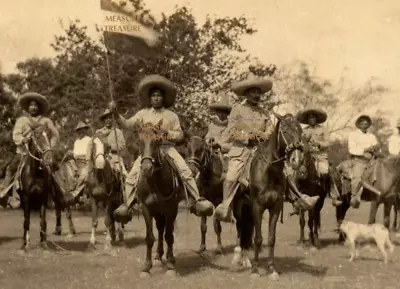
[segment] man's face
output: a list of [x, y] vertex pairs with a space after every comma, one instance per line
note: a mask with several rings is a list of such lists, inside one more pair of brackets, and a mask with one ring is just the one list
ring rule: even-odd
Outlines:
[[28, 113], [32, 116], [37, 116], [39, 113], [39, 104], [35, 101], [30, 101], [28, 108]]
[[78, 129], [77, 131], [79, 138], [82, 138], [87, 135], [87, 128], [80, 128], [82, 129]]
[[310, 114], [308, 117], [308, 124], [311, 126], [315, 126], [317, 124], [317, 120], [315, 115], [314, 114]]
[[259, 102], [261, 98], [262, 94], [261, 89], [257, 88], [250, 88], [244, 92], [244, 94], [246, 98], [248, 103], [252, 105], [257, 105]]
[[224, 121], [222, 120], [226, 120], [229, 114], [228, 112], [220, 110], [216, 110], [215, 114], [217, 115], [218, 119]]
[[366, 132], [368, 130], [369, 126], [369, 122], [366, 120], [364, 119], [359, 122], [359, 126], [360, 130], [363, 130], [361, 131]]
[[163, 106], [163, 102], [164, 98], [162, 90], [156, 89], [151, 92], [150, 97], [151, 106], [156, 109], [162, 108]]
[[105, 125], [107, 128], [111, 128], [113, 124], [112, 118], [109, 116], [107, 116], [104, 121], [105, 123]]

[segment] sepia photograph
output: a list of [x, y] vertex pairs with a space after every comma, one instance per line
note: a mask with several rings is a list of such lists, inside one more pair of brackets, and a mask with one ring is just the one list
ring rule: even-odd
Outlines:
[[400, 190], [400, 0], [247, 0], [56, 0], [0, 0], [0, 188], [0, 289], [212, 288], [331, 289], [395, 289], [399, 287], [400, 253]]

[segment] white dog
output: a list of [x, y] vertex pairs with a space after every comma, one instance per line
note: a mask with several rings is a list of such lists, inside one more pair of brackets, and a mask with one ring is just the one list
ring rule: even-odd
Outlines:
[[366, 240], [374, 239], [376, 243], [384, 258], [384, 262], [387, 263], [388, 259], [386, 251], [386, 245], [391, 253], [394, 251], [394, 246], [390, 239], [388, 229], [381, 224], [374, 224], [368, 225], [356, 223], [348, 221], [345, 221], [341, 224], [340, 229], [341, 231], [346, 234], [346, 240], [349, 246], [350, 250], [350, 262], [354, 260], [354, 258], [359, 256], [357, 247], [356, 242], [361, 239]]

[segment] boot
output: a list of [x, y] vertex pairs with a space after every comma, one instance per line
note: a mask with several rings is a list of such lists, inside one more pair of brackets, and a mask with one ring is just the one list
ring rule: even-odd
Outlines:
[[134, 202], [136, 198], [136, 190], [134, 186], [132, 184], [126, 183], [125, 188], [124, 203], [117, 208], [114, 212], [114, 217], [116, 221], [120, 223], [125, 224], [132, 220], [133, 215], [133, 211], [131, 207]]
[[336, 207], [342, 204], [341, 197], [337, 187], [334, 181], [333, 177], [331, 173], [329, 173], [327, 178], [326, 180], [327, 182], [326, 187], [330, 194], [332, 200], [332, 204], [335, 208]]
[[207, 217], [211, 216], [214, 212], [214, 206], [211, 202], [204, 198], [200, 197], [197, 188], [194, 178], [190, 178], [192, 179], [186, 180], [185, 185], [189, 194], [190, 198], [194, 200], [190, 205], [190, 212], [194, 214], [199, 217]]
[[223, 191], [224, 199], [221, 204], [217, 206], [215, 213], [215, 218], [220, 221], [225, 222], [233, 222], [233, 216], [231, 206], [230, 206], [235, 196], [237, 190], [240, 184], [235, 182], [229, 181], [225, 181], [223, 187]]

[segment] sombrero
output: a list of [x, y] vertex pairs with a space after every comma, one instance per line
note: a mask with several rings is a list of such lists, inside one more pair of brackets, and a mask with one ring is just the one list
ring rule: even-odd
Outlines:
[[359, 127], [359, 123], [363, 120], [364, 120], [368, 121], [369, 125], [368, 127], [370, 127], [372, 124], [372, 120], [370, 116], [366, 115], [362, 115], [358, 117], [355, 123], [355, 125], [358, 129]]
[[232, 108], [229, 104], [229, 96], [225, 94], [219, 94], [220, 96], [220, 100], [218, 103], [214, 103], [209, 105], [209, 108], [213, 110], [220, 110], [230, 112]]
[[23, 110], [27, 112], [28, 110], [29, 104], [32, 100], [33, 101], [37, 102], [39, 106], [40, 114], [44, 114], [48, 112], [49, 108], [49, 103], [46, 97], [40, 94], [33, 92], [28, 92], [18, 98], [18, 102], [20, 106]]
[[89, 125], [82, 121], [80, 121], [75, 129], [77, 132], [79, 129], [88, 128], [89, 128]]
[[254, 74], [250, 73], [247, 79], [236, 83], [232, 84], [231, 89], [233, 92], [240, 96], [248, 89], [253, 88], [258, 88], [263, 92], [261, 93], [265, 93], [271, 90], [273, 85], [272, 81], [265, 79], [257, 78]]
[[306, 108], [306, 109], [299, 111], [296, 117], [299, 122], [303, 124], [308, 124], [308, 118], [310, 115], [314, 115], [318, 124], [324, 123], [327, 119], [327, 115], [323, 110], [314, 108]]
[[143, 104], [148, 106], [150, 102], [149, 93], [152, 88], [157, 88], [161, 89], [164, 93], [164, 104], [165, 108], [169, 108], [174, 104], [176, 97], [176, 89], [173, 83], [166, 78], [162, 76], [158, 75], [150, 75], [143, 78], [140, 82], [138, 86], [138, 91], [140, 99]]
[[104, 113], [100, 115], [99, 119], [102, 120], [104, 120], [104, 118], [112, 114], [112, 111], [111, 110], [107, 108], [108, 109], [105, 109]]

